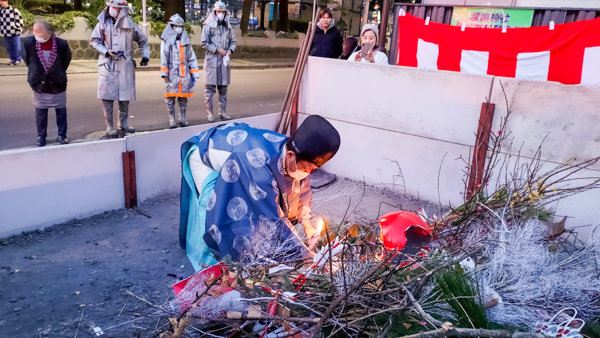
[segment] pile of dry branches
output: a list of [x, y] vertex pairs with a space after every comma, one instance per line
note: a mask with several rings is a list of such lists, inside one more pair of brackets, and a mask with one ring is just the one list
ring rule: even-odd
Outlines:
[[[520, 276], [528, 271], [515, 271], [514, 262], [502, 262], [502, 259], [530, 259], [511, 252], [529, 240], [546, 261], [552, 263], [556, 270], [548, 273], [548, 278], [567, 273], [583, 275], [580, 285], [570, 285], [571, 289], [549, 290], [546, 297], [561, 297], [565, 304], [583, 308], [579, 316], [588, 321], [587, 327], [594, 332], [593, 316], [600, 317], [600, 284], [596, 267], [596, 255], [600, 253], [600, 238], [592, 238], [586, 243], [579, 241], [574, 230], [567, 231], [563, 222], [553, 223], [552, 203], [571, 195], [599, 187], [600, 178], [582, 176], [600, 157], [581, 161], [574, 158], [564, 163], [554, 164], [541, 160], [541, 144], [532, 158], [526, 159], [513, 152], [506, 126], [509, 110], [498, 131], [492, 134], [483, 177], [474, 192], [465, 191], [465, 202], [460, 206], [448, 206], [440, 217], [417, 212], [430, 225], [434, 235], [428, 249], [411, 256], [401, 249], [385, 249], [379, 239], [379, 227], [375, 224], [350, 224], [346, 221], [325, 228], [317, 248], [321, 258], [288, 260], [281, 253], [282, 244], [260, 233], [252, 240], [271, 244], [261, 246], [260, 254], [238, 262], [224, 261], [221, 275], [208, 278], [199, 288], [192, 306], [184, 309], [175, 301], [162, 305], [151, 304], [147, 312], [149, 336], [172, 337], [444, 337], [544, 337], [532, 332], [536, 323], [527, 321], [534, 317], [546, 322], [553, 314], [552, 298], [522, 306], [535, 315], [513, 325], [496, 319], [502, 306], [520, 306], [508, 303], [515, 290], [507, 290], [505, 286], [518, 285], [516, 280], [489, 281], [497, 276]], [[216, 291], [225, 289], [240, 292], [235, 300], [244, 303], [243, 311], [202, 312], [198, 310], [205, 297], [217, 298], [223, 295]], [[532, 225], [528, 220], [547, 221]]]

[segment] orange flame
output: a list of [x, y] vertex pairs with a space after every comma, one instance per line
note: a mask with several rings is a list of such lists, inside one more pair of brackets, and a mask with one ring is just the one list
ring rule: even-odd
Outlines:
[[325, 222], [323, 218], [320, 218], [318, 222], [317, 231], [317, 233], [321, 233], [323, 230], [325, 226]]

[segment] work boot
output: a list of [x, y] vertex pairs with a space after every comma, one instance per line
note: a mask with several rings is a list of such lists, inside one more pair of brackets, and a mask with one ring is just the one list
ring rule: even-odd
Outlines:
[[105, 114], [105, 121], [107, 125], [107, 134], [106, 132], [107, 138], [108, 138], [116, 136], [117, 132], [117, 131], [114, 127], [113, 120], [113, 116], [112, 112], [109, 116], [109, 114]]
[[189, 126], [189, 124], [186, 120], [185, 115], [186, 117], [186, 109], [184, 108], [180, 108], [180, 112], [179, 123], [181, 127], [185, 127]]
[[127, 123], [128, 117], [128, 113], [120, 112], [119, 113], [119, 129], [120, 129], [128, 133], [135, 133], [135, 129], [132, 127], [128, 126], [128, 121]]
[[169, 125], [170, 129], [176, 128], [177, 127], [175, 117], [175, 113], [174, 109], [171, 109], [169, 112]]
[[219, 114], [219, 118], [221, 118], [223, 120], [231, 120], [231, 117], [224, 112], [220, 112]]
[[209, 101], [205, 101], [207, 112], [207, 117], [209, 122], [211, 123], [215, 121], [214, 115], [213, 112], [213, 106], [212, 99]]

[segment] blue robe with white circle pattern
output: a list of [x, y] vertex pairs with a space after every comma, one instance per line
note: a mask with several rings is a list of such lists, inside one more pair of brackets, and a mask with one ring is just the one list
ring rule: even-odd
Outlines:
[[[185, 172], [188, 153], [197, 148], [204, 164], [212, 168], [208, 154], [209, 148], [231, 153], [222, 166], [209, 197], [205, 195], [206, 207], [190, 208], [190, 203], [194, 203], [193, 193], [198, 201], [202, 192], [198, 192], [193, 182], [184, 173], [182, 181], [180, 231], [180, 243], [183, 249], [191, 242], [203, 241], [218, 261], [228, 255], [235, 261], [242, 259], [265, 258], [279, 261], [297, 258], [308, 255], [308, 251], [298, 236], [303, 236], [303, 229], [299, 235], [291, 222], [301, 223], [310, 216], [312, 197], [309, 179], [297, 180], [283, 173], [283, 154], [287, 137], [269, 130], [255, 128], [243, 123], [228, 123], [198, 134], [182, 144], [181, 155]], [[190, 223], [190, 211], [204, 213], [204, 236], [200, 238], [186, 238], [189, 227], [198, 226]]]

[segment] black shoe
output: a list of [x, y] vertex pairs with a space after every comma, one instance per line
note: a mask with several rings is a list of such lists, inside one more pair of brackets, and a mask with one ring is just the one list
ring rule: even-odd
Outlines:
[[39, 136], [38, 137], [36, 143], [37, 146], [41, 147], [46, 145], [46, 138]]
[[65, 136], [61, 136], [59, 135], [56, 140], [56, 142], [60, 143], [61, 144], [69, 144], [69, 140]]

